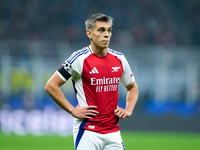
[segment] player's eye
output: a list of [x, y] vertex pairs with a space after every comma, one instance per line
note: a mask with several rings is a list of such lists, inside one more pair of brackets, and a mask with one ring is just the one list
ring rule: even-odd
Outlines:
[[103, 28], [99, 28], [98, 31], [100, 32], [104, 32], [106, 30]]
[[109, 27], [108, 32], [111, 32], [113, 30], [110, 28]]

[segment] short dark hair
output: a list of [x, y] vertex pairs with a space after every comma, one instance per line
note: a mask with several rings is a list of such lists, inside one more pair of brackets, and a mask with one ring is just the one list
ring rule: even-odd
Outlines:
[[113, 25], [113, 18], [104, 14], [100, 13], [95, 13], [97, 14], [94, 14], [87, 19], [85, 23], [86, 29], [86, 30], [91, 29], [93, 29], [95, 25], [96, 20], [97, 21], [101, 21], [108, 22], [112, 25]]

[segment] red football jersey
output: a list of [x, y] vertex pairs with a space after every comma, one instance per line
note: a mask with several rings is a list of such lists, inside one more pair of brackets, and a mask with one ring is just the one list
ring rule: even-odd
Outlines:
[[71, 76], [74, 84], [74, 87], [77, 99], [80, 106], [85, 106], [92, 105], [97, 106], [96, 112], [97, 111], [99, 112], [97, 116], [91, 119], [79, 119], [75, 118], [74, 124], [74, 128], [84, 129], [94, 131], [100, 133], [109, 133], [119, 131], [119, 127], [118, 123], [119, 119], [114, 115], [114, 111], [117, 107], [118, 103], [118, 86], [120, 81], [125, 86], [129, 85], [135, 81], [135, 80], [129, 65], [123, 54], [113, 50], [109, 49], [107, 55], [103, 57], [100, 57], [94, 54], [89, 46], [75, 52], [66, 60], [61, 69], [60, 68], [57, 72], [61, 78], [65, 81]]

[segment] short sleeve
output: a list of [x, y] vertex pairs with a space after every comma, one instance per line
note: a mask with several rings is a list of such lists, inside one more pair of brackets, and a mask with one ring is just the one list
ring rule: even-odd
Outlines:
[[121, 60], [122, 60], [123, 69], [123, 73], [121, 79], [121, 83], [125, 86], [127, 86], [133, 83], [134, 81], [135, 83], [135, 79], [129, 64], [125, 57], [123, 56]]
[[58, 69], [57, 72], [61, 79], [64, 81], [68, 80], [71, 76], [72, 72], [71, 74], [72, 70], [72, 67], [70, 63], [66, 60], [62, 65], [61, 68]]

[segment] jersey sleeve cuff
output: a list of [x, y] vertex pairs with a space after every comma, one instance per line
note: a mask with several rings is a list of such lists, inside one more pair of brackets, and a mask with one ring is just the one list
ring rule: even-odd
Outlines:
[[71, 77], [71, 74], [70, 74], [62, 67], [56, 71], [60, 78], [65, 82]]
[[58, 70], [56, 72], [63, 81], [66, 82], [67, 80], [62, 76]]
[[122, 85], [127, 86], [135, 82], [135, 79], [133, 74], [130, 75], [132, 76], [128, 79], [127, 77], [125, 81], [123, 81], [121, 80]]

